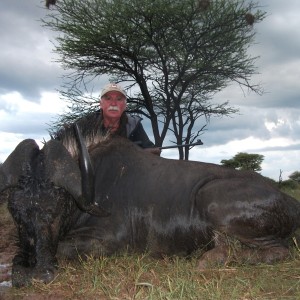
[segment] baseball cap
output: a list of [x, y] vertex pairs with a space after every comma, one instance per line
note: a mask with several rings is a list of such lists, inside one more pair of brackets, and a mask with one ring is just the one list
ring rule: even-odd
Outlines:
[[125, 96], [126, 98], [127, 96], [125, 91], [119, 84], [115, 83], [110, 83], [106, 85], [105, 85], [101, 93], [101, 97], [105, 95], [107, 93], [111, 91], [115, 91], [119, 92]]

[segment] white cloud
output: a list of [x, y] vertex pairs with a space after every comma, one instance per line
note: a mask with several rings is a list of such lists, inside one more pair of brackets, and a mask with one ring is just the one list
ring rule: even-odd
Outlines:
[[42, 93], [39, 103], [29, 101], [23, 97], [19, 92], [13, 92], [4, 95], [0, 95], [0, 100], [2, 109], [0, 111], [0, 138], [1, 142], [0, 157], [0, 162], [3, 162], [14, 148], [24, 139], [29, 138], [35, 139], [41, 148], [44, 139], [47, 140], [49, 139], [48, 131], [49, 125], [57, 115], [58, 113], [62, 113], [66, 108], [66, 104], [61, 100], [58, 93], [54, 92], [46, 92]]

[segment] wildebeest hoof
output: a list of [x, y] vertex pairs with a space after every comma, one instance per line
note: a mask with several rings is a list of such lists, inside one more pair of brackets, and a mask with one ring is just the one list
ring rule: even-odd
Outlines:
[[198, 270], [200, 271], [204, 271], [208, 269], [208, 265], [206, 261], [207, 260], [200, 260], [198, 263]]
[[226, 246], [220, 246], [215, 248], [214, 248], [204, 253], [198, 263], [198, 269], [202, 271], [213, 267], [220, 266], [224, 266], [229, 262], [231, 258], [229, 254], [230, 252], [228, 247]]

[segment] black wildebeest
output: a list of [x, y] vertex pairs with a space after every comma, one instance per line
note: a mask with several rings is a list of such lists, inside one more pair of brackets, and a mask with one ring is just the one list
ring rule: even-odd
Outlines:
[[107, 255], [129, 249], [133, 251], [147, 251], [154, 255], [165, 255], [172, 254], [187, 255], [200, 248], [207, 250], [199, 259], [199, 268], [205, 268], [212, 262], [224, 263], [227, 259], [228, 251], [227, 237], [238, 239], [243, 246], [237, 256], [243, 260], [247, 260], [251, 263], [262, 262], [270, 263], [284, 259], [289, 255], [288, 240], [300, 224], [300, 204], [294, 199], [284, 194], [273, 186], [263, 177], [255, 173], [238, 171], [209, 163], [170, 160], [146, 153], [128, 140], [118, 137], [104, 137], [98, 132], [91, 133], [80, 127], [87, 150], [81, 141], [78, 145], [73, 128], [68, 128], [46, 143], [41, 151], [33, 140], [23, 140], [2, 165], [0, 171], [0, 192], [9, 188], [8, 207], [17, 225], [19, 238], [19, 251], [13, 260], [12, 282], [15, 287], [29, 284], [32, 278], [48, 282], [54, 279], [58, 256], [62, 255], [69, 258], [75, 258], [82, 254]]

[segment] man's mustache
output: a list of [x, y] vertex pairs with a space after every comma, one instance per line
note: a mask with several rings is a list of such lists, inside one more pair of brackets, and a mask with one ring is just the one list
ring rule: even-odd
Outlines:
[[119, 111], [119, 107], [117, 106], [109, 106], [108, 109], [110, 111]]

